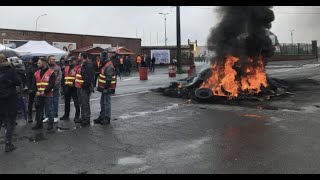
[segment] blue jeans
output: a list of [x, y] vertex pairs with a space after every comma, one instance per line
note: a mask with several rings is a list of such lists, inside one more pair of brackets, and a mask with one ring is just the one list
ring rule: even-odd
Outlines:
[[[59, 99], [59, 89], [54, 89], [53, 102], [52, 101], [53, 105], [53, 109], [50, 111], [53, 111], [53, 114], [54, 118], [57, 118], [58, 116]], [[46, 117], [49, 117], [49, 107], [48, 109], [47, 104], [45, 108], [45, 113]]]
[[100, 115], [101, 118], [111, 118], [111, 97], [109, 93], [103, 93], [102, 91], [101, 95], [100, 104], [101, 108]]

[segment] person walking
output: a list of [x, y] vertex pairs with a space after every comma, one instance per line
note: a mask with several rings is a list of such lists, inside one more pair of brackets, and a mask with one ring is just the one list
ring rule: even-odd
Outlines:
[[128, 72], [130, 76], [132, 64], [131, 63], [130, 56], [126, 56], [124, 63], [125, 67], [125, 71], [127, 74]]
[[145, 60], [146, 62], [147, 68], [148, 66], [149, 71], [151, 71], [151, 57], [149, 56], [147, 56]]
[[153, 56], [151, 60], [151, 71], [155, 71], [155, 62], [156, 60], [154, 56]]
[[15, 150], [16, 148], [12, 143], [12, 138], [14, 130], [14, 128], [16, 124], [16, 118], [18, 109], [17, 104], [18, 106], [18, 96], [16, 91], [16, 87], [21, 85], [21, 81], [18, 75], [15, 70], [11, 63], [7, 61], [7, 58], [2, 54], [0, 54], [0, 110], [0, 129], [1, 131], [2, 124], [6, 124], [5, 127], [6, 128], [5, 135], [5, 152], [9, 152]]
[[[62, 74], [60, 66], [56, 64], [56, 61], [55, 56], [51, 55], [49, 57], [48, 55], [49, 68], [53, 70], [55, 74], [56, 77], [55, 84], [53, 92], [53, 107], [54, 121], [55, 123], [59, 121], [58, 114], [59, 100], [59, 96], [60, 96], [59, 92], [61, 85]], [[47, 122], [49, 119], [49, 108], [45, 107], [45, 111], [46, 117], [43, 121], [43, 122]]]
[[108, 56], [107, 52], [102, 52], [101, 54], [101, 58], [103, 61], [103, 65], [99, 76], [98, 85], [98, 91], [101, 92], [100, 107], [101, 108], [100, 115], [97, 119], [94, 120], [94, 123], [103, 125], [110, 124], [111, 116], [111, 94], [115, 94], [116, 84], [116, 80], [115, 69], [111, 60], [110, 59], [110, 53]]
[[76, 123], [80, 123], [82, 127], [83, 126], [87, 126], [90, 125], [90, 118], [91, 114], [90, 105], [90, 95], [93, 91], [93, 85], [92, 83], [94, 79], [94, 69], [92, 64], [88, 60], [88, 54], [85, 52], [81, 52], [78, 57], [77, 62], [80, 66], [81, 67], [77, 68], [76, 74], [75, 87], [77, 87], [77, 91], [80, 102], [81, 112], [81, 117], [79, 120], [75, 120]]
[[70, 65], [65, 68], [64, 72], [65, 92], [65, 110], [64, 115], [59, 119], [62, 120], [69, 120], [70, 110], [70, 102], [72, 97], [74, 104], [76, 110], [75, 115], [74, 121], [78, 121], [80, 116], [80, 108], [79, 99], [77, 93], [77, 89], [75, 86], [76, 73], [79, 67], [80, 68], [82, 66], [78, 65], [77, 64], [77, 58], [72, 56], [72, 57], [69, 58], [70, 64], [69, 62]]
[[42, 129], [43, 127], [43, 119], [44, 107], [46, 107], [48, 111], [48, 121], [49, 121], [47, 130], [49, 130], [53, 129], [54, 118], [53, 105], [54, 89], [56, 81], [56, 76], [53, 70], [48, 67], [48, 60], [44, 57], [43, 57], [39, 59], [37, 64], [39, 69], [34, 75], [35, 76], [33, 86], [34, 90], [36, 93], [36, 125], [31, 129], [35, 130]]
[[35, 73], [38, 69], [37, 63], [39, 59], [39, 57], [38, 56], [34, 56], [33, 58], [32, 56], [32, 64], [29, 66], [28, 67], [26, 71], [26, 84], [28, 88], [28, 122], [31, 123], [33, 122], [32, 114], [34, 101], [36, 92], [33, 89], [34, 75]]

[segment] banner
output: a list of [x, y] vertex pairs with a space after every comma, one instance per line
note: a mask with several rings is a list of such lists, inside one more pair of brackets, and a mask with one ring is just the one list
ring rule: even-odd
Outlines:
[[76, 49], [76, 43], [70, 42], [54, 42], [52, 43], [54, 47], [58, 48], [67, 52], [69, 52]]
[[170, 50], [151, 50], [151, 58], [155, 57], [156, 61], [155, 60], [155, 64], [170, 64]]
[[106, 49], [112, 47], [111, 44], [93, 44], [93, 47], [99, 47], [103, 49]]
[[10, 48], [14, 49], [19, 47], [27, 43], [29, 41], [27, 40], [18, 40], [4, 39], [3, 41], [3, 45]]

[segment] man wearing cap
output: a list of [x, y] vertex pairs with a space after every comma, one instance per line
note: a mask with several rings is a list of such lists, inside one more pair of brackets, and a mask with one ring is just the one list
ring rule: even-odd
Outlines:
[[33, 104], [34, 102], [36, 92], [34, 91], [32, 87], [33, 87], [34, 77], [35, 72], [38, 70], [37, 61], [38, 63], [39, 58], [38, 56], [34, 56], [33, 58], [32, 56], [32, 64], [29, 66], [28, 67], [26, 71], [26, 84], [28, 88], [29, 92], [28, 109], [28, 122], [31, 123], [33, 122], [32, 115]]
[[73, 56], [68, 59], [70, 65], [66, 66], [64, 70], [64, 77], [65, 95], [64, 93], [65, 99], [65, 111], [64, 115], [59, 119], [62, 120], [69, 120], [70, 108], [70, 102], [72, 97], [74, 104], [76, 110], [75, 115], [74, 121], [79, 121], [80, 112], [80, 108], [79, 101], [77, 93], [77, 87], [75, 87], [75, 85], [76, 73], [81, 66], [79, 65], [77, 65], [77, 58]]
[[115, 93], [116, 83], [116, 77], [115, 68], [111, 60], [110, 61], [111, 54], [106, 52], [102, 52], [101, 54], [102, 66], [99, 76], [98, 81], [98, 91], [101, 92], [100, 107], [101, 108], [100, 115], [97, 119], [94, 120], [94, 123], [103, 125], [110, 124], [111, 114], [111, 95]]
[[47, 130], [49, 130], [53, 129], [54, 118], [53, 109], [53, 100], [54, 92], [53, 90], [55, 86], [56, 80], [56, 76], [53, 70], [48, 68], [48, 61], [46, 58], [42, 57], [43, 58], [40, 58], [37, 64], [39, 69], [34, 75], [35, 76], [33, 86], [34, 90], [36, 93], [36, 125], [32, 128], [33, 130], [42, 129], [43, 127], [43, 119], [44, 107], [48, 108], [49, 115], [48, 120], [49, 118], [49, 122]]

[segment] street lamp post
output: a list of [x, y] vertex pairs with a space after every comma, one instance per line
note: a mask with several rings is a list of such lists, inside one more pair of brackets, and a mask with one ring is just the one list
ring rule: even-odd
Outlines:
[[291, 33], [291, 42], [293, 45], [293, 32], [296, 30], [289, 30]]
[[181, 70], [181, 36], [180, 21], [180, 6], [177, 6], [176, 9], [176, 15], [177, 31], [177, 56], [176, 54], [177, 60], [177, 66], [178, 72], [181, 72], [182, 68]]
[[45, 16], [49, 14], [43, 14], [39, 16], [38, 17], [36, 21], [36, 30], [37, 32], [38, 22], [38, 21], [41, 16]]
[[159, 13], [160, 15], [164, 15], [165, 21], [165, 46], [167, 46], [167, 41], [166, 28], [166, 15], [171, 14], [169, 13]]

